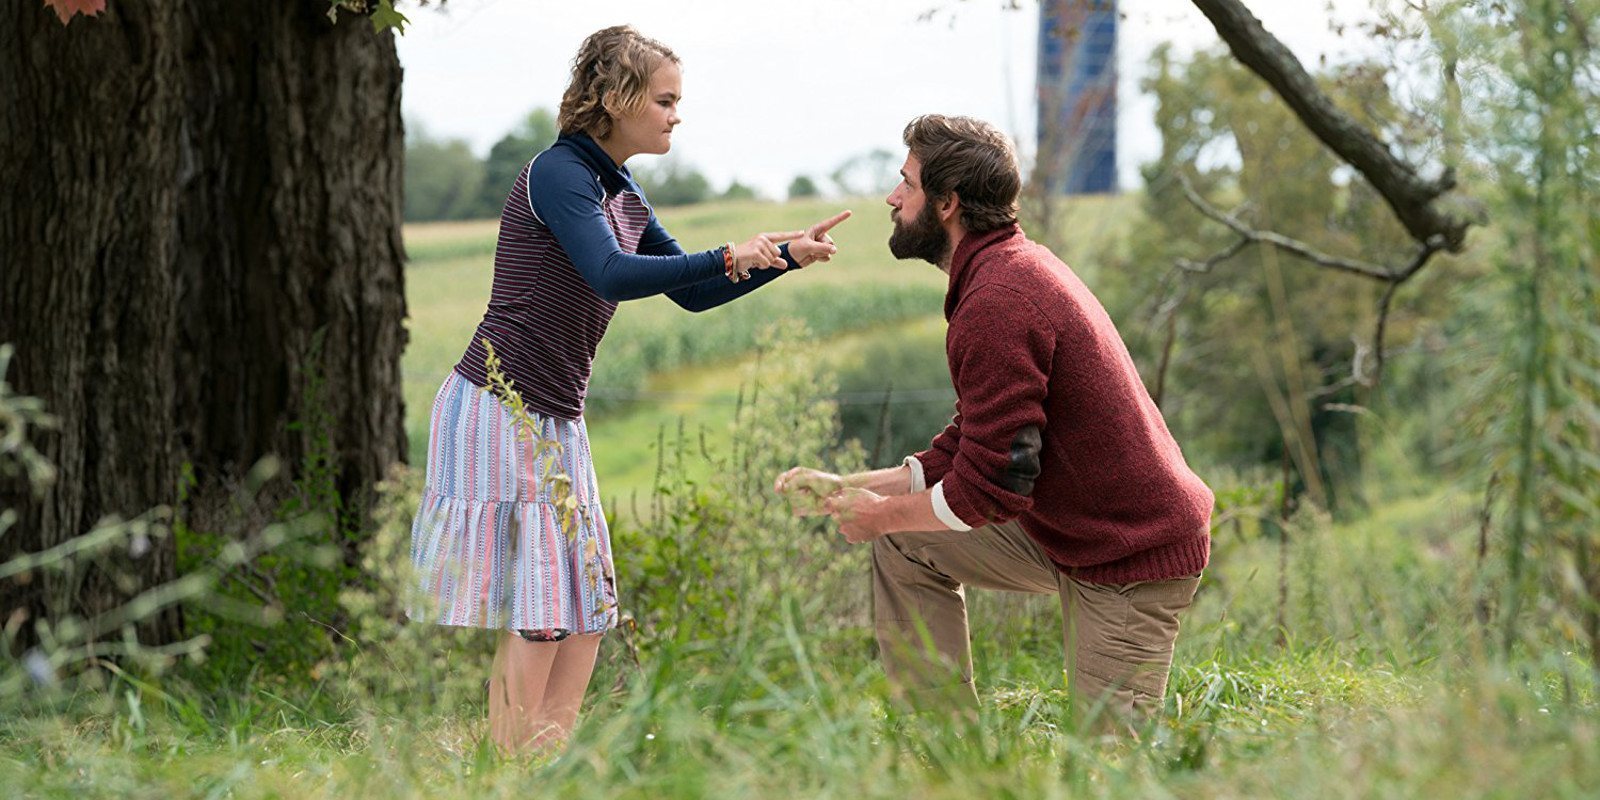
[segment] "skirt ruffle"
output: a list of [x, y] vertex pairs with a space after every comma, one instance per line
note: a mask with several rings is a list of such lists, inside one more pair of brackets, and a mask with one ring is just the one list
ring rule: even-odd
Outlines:
[[425, 490], [413, 527], [412, 555], [418, 590], [408, 613], [412, 619], [456, 626], [581, 634], [603, 632], [617, 624], [616, 592], [609, 533], [600, 501], [584, 421], [533, 416], [536, 435], [530, 439], [498, 398], [452, 371], [438, 393], [433, 408]]

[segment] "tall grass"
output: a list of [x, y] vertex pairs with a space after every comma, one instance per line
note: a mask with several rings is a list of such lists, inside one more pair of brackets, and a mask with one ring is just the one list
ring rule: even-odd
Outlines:
[[[410, 520], [418, 489], [416, 473], [397, 476], [365, 556], [372, 587], [347, 590], [342, 649], [307, 675], [243, 672], [223, 684], [196, 666], [154, 675], [106, 667], [0, 708], [0, 783], [13, 795], [308, 797], [362, 796], [785, 797], [1582, 796], [1600, 782], [1600, 701], [1578, 655], [1548, 648], [1540, 658], [1507, 664], [1479, 656], [1483, 635], [1472, 619], [1469, 551], [1476, 536], [1475, 493], [1448, 488], [1384, 506], [1357, 523], [1304, 514], [1290, 523], [1299, 542], [1289, 567], [1301, 578], [1286, 613], [1293, 635], [1276, 644], [1275, 545], [1252, 524], [1217, 531], [1214, 561], [1180, 637], [1167, 709], [1139, 743], [1100, 740], [1073, 731], [1061, 671], [1060, 616], [1054, 599], [970, 593], [977, 676], [986, 706], [975, 722], [893, 713], [871, 648], [866, 549], [847, 545], [823, 523], [794, 517], [768, 487], [774, 471], [796, 462], [851, 469], [864, 454], [822, 445], [837, 429], [831, 382], [807, 336], [790, 327], [765, 338], [735, 414], [731, 449], [703, 450], [693, 437], [666, 436], [659, 465], [657, 499], [648, 517], [614, 524], [624, 627], [607, 636], [584, 718], [567, 752], [555, 759], [502, 758], [486, 745], [483, 712], [490, 635], [404, 623]], [[689, 478], [693, 461], [710, 466], [711, 480]]]

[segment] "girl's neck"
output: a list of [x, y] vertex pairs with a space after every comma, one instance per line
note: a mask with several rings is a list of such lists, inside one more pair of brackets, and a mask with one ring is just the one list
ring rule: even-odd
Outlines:
[[594, 139], [597, 143], [618, 167], [622, 166], [626, 160], [636, 153], [623, 148], [623, 146], [612, 137]]

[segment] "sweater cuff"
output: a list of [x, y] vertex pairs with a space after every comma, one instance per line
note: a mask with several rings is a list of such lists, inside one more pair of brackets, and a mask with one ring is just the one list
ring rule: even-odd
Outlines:
[[931, 499], [935, 516], [951, 530], [960, 531], [969, 531], [972, 527], [961, 520], [950, 508], [944, 494], [944, 484], [942, 480], [933, 486], [931, 492]]
[[951, 468], [953, 464], [953, 460], [949, 454], [935, 448], [931, 448], [915, 454], [910, 457], [916, 459], [924, 477], [924, 486], [928, 485], [928, 481], [938, 482]]
[[909, 468], [911, 479], [909, 493], [915, 493], [923, 491], [927, 489], [925, 475], [921, 461], [914, 456], [907, 456], [902, 463]]

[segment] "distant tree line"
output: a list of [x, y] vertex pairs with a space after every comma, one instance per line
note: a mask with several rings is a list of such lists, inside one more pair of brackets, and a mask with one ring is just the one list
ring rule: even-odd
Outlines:
[[[420, 123], [412, 121], [406, 125], [404, 219], [409, 222], [498, 217], [509, 189], [529, 159], [555, 142], [558, 130], [554, 112], [538, 107], [494, 145], [485, 158], [479, 159], [464, 140], [433, 138]], [[735, 179], [719, 193], [700, 170], [669, 157], [658, 166], [633, 169], [636, 177], [653, 203], [664, 206], [688, 205], [714, 200], [749, 200], [758, 198], [757, 190]], [[892, 156], [887, 151], [877, 151], [845, 161], [830, 177], [842, 195], [878, 191], [884, 166]], [[789, 200], [822, 195], [816, 180], [806, 175], [797, 175], [786, 190]]]

